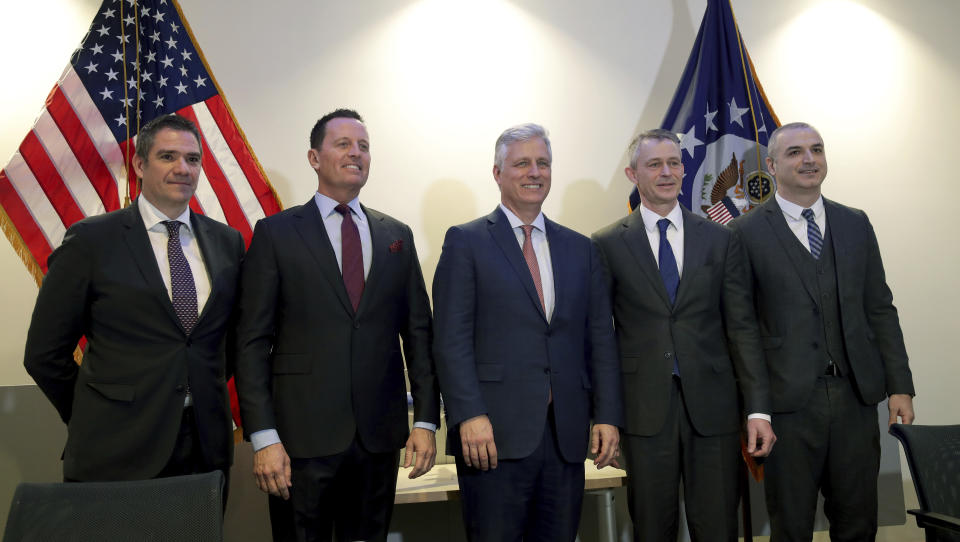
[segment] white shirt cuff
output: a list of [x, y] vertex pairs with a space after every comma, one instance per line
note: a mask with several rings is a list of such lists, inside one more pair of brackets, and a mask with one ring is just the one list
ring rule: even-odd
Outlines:
[[754, 419], [762, 419], [768, 422], [772, 423], [771, 415], [763, 413], [752, 413], [747, 416], [747, 420]]
[[415, 422], [413, 425], [414, 428], [422, 428], [428, 430], [432, 432], [436, 432], [437, 425], [432, 423], [426, 422]]
[[250, 439], [254, 452], [258, 451], [268, 446], [281, 442], [278, 433], [275, 429], [266, 429], [255, 432], [250, 435]]

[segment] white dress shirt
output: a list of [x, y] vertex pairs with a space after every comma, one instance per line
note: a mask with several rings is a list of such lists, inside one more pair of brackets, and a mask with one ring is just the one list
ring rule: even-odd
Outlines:
[[[536, 217], [532, 223], [531, 241], [536, 257], [540, 274], [545, 314], [548, 323], [551, 319], [555, 304], [555, 292], [551, 258], [548, 241], [545, 230], [545, 223], [544, 216], [541, 211]], [[522, 250], [525, 238], [522, 226], [527, 225], [501, 203], [500, 207], [506, 216]]]
[[179, 217], [168, 217], [148, 201], [144, 196], [137, 197], [137, 205], [151, 244], [163, 282], [172, 301], [171, 275], [167, 249], [169, 234], [164, 221], [176, 221], [182, 224], [179, 230], [180, 243], [185, 257], [189, 265], [194, 280], [197, 296], [198, 315], [202, 312], [211, 290], [210, 279], [190, 221], [190, 211], [188, 207]]
[[648, 240], [655, 260], [659, 268], [659, 254], [660, 232], [658, 224], [659, 220], [665, 218], [669, 220], [670, 224], [667, 228], [667, 239], [672, 249], [677, 264], [678, 276], [682, 278], [684, 249], [684, 236], [682, 211], [678, 202], [666, 216], [661, 216], [646, 207], [641, 203], [639, 209], [643, 223], [648, 235]]
[[[335, 208], [339, 205], [337, 201], [317, 192], [314, 197], [327, 234], [333, 249], [338, 265], [342, 273], [342, 250], [341, 229], [343, 217]], [[361, 245], [365, 280], [369, 273], [372, 261], [372, 241], [368, 219], [360, 206], [358, 197], [347, 203], [352, 212], [351, 216], [358, 229]], [[255, 452], [267, 446], [281, 442], [275, 427], [254, 432], [250, 436], [251, 443]], [[413, 427], [426, 429], [435, 432], [436, 424], [416, 420]]]
[[[805, 208], [798, 205], [785, 199], [777, 192], [775, 197], [782, 211], [787, 224], [790, 229], [805, 248], [809, 251], [808, 227], [808, 223], [801, 213]], [[826, 220], [823, 199], [821, 195], [810, 208], [814, 214], [814, 221], [820, 230], [822, 238], [826, 239]]]

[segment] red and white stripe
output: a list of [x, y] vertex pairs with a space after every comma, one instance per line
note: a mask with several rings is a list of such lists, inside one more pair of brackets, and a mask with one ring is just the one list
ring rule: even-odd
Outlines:
[[[118, 209], [128, 168], [125, 164], [125, 153], [132, 155], [136, 126], [131, 126], [131, 140], [118, 145], [105, 119], [100, 113], [72, 67], [68, 65], [60, 80], [51, 92], [37, 121], [5, 168], [0, 173], [0, 204], [42, 273], [46, 272], [47, 257], [62, 241], [66, 228], [82, 218]], [[216, 95], [207, 100], [181, 109], [178, 113], [197, 123], [202, 136], [203, 160], [200, 182], [191, 206], [194, 210], [226, 223], [240, 231], [249, 244], [255, 222], [282, 209], [222, 98]]]
[[715, 222], [724, 225], [733, 220], [733, 217], [722, 200], [708, 208], [706, 211], [708, 217]]

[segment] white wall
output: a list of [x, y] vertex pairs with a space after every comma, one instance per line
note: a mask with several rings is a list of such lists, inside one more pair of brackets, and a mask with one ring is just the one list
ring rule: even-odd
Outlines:
[[[349, 3], [242, 0], [180, 0], [184, 12], [226, 96], [285, 205], [306, 202], [317, 182], [305, 160], [308, 132], [317, 117], [338, 106], [353, 106], [365, 116], [372, 139], [373, 169], [361, 200], [412, 225], [426, 278], [431, 281], [446, 227], [489, 212], [499, 199], [490, 172], [494, 139], [504, 127], [527, 120], [542, 123], [551, 131], [555, 154], [553, 189], [544, 210], [549, 216], [586, 234], [624, 214], [629, 185], [622, 173], [627, 142], [638, 130], [658, 125], [678, 82], [704, 10], [704, 0], [495, 1], [379, 0]], [[960, 3], [933, 0], [897, 1], [800, 0], [792, 2], [733, 0], [733, 8], [769, 99], [782, 121], [807, 120], [820, 128], [827, 145], [830, 168], [825, 195], [868, 211], [875, 226], [902, 321], [916, 381], [918, 419], [925, 423], [956, 423], [958, 371], [954, 358], [960, 339], [960, 255], [955, 233], [954, 131], [960, 124], [960, 44], [951, 25], [960, 18]], [[32, 4], [3, 2], [0, 11], [5, 29], [0, 46], [0, 69], [5, 74], [0, 90], [0, 166], [7, 161], [29, 129], [74, 47], [79, 43], [100, 3], [90, 0], [49, 0]], [[0, 244], [0, 386], [30, 383], [21, 365], [22, 347], [37, 288], [6, 240]]]

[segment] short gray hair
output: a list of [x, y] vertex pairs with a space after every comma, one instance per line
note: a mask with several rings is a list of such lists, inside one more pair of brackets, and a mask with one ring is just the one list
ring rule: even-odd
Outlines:
[[546, 130], [542, 126], [532, 123], [517, 125], [504, 130], [498, 138], [495, 145], [495, 166], [501, 170], [508, 151], [507, 150], [510, 145], [514, 143], [528, 141], [537, 138], [542, 139], [546, 146], [548, 156], [552, 162], [552, 152], [550, 140]]
[[648, 140], [659, 141], [669, 140], [676, 144], [679, 148], [680, 142], [679, 137], [671, 131], [659, 128], [649, 130], [645, 131], [636, 136], [629, 146], [630, 156], [630, 168], [635, 170], [637, 166], [638, 157], [640, 146], [643, 142]]
[[809, 124], [804, 122], [793, 122], [791, 123], [785, 124], [777, 128], [770, 134], [767, 145], [767, 155], [772, 158], [775, 156], [777, 143], [782, 133], [789, 130], [804, 129], [815, 131], [819, 136], [819, 132], [816, 128]]

